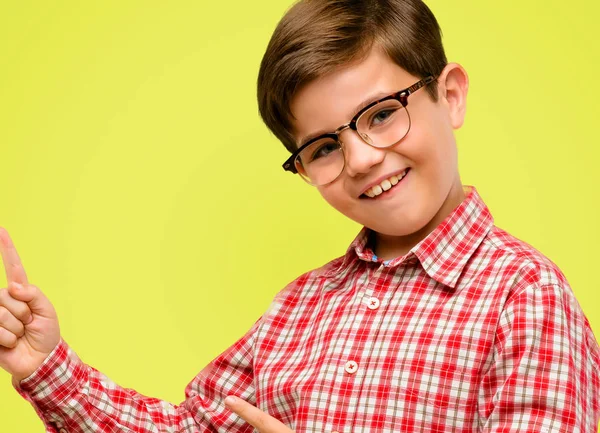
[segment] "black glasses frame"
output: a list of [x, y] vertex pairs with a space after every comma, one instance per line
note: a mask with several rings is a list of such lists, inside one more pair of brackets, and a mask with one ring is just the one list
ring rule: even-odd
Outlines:
[[330, 138], [334, 140], [342, 146], [339, 136], [341, 132], [349, 128], [357, 132], [357, 123], [362, 114], [363, 114], [374, 106], [382, 102], [393, 99], [398, 100], [405, 109], [408, 104], [408, 98], [411, 94], [434, 81], [435, 77], [429, 76], [404, 89], [372, 102], [357, 112], [349, 123], [342, 125], [334, 131], [330, 133], [325, 133], [309, 140], [298, 148], [284, 163], [282, 166], [284, 170], [297, 174], [298, 172], [296, 167], [294, 161], [305, 148], [318, 140], [325, 138]]

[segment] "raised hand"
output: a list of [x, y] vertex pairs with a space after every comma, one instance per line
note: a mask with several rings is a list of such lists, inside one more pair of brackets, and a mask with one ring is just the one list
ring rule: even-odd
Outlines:
[[226, 408], [227, 407], [234, 412], [261, 433], [295, 433], [291, 429], [276, 419], [252, 405], [237, 397], [229, 396], [225, 399]]
[[14, 380], [19, 381], [27, 377], [37, 369], [60, 341], [60, 333], [58, 319], [54, 308], [50, 302], [38, 288], [29, 284], [26, 273], [11, 239], [6, 230], [0, 227], [0, 251], [5, 269], [8, 287], [0, 290], [0, 367], [12, 375]]

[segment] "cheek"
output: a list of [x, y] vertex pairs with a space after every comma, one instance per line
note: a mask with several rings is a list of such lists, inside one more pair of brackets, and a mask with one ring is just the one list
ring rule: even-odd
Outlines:
[[346, 214], [351, 207], [351, 199], [344, 189], [342, 179], [338, 179], [332, 184], [325, 186], [316, 187], [319, 192], [325, 201], [333, 207], [339, 211]]
[[426, 119], [419, 119], [419, 124], [415, 126], [415, 140], [410, 143], [415, 156], [416, 162], [431, 171], [431, 175], [438, 177], [444, 173], [455, 170], [456, 166], [457, 156], [456, 144], [453, 131], [446, 118], [437, 109]]

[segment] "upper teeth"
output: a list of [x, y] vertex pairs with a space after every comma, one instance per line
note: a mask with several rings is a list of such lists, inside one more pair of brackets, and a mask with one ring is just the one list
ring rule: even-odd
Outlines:
[[384, 180], [379, 184], [372, 187], [363, 193], [371, 198], [379, 195], [388, 190], [395, 185], [405, 176], [408, 168], [401, 173]]

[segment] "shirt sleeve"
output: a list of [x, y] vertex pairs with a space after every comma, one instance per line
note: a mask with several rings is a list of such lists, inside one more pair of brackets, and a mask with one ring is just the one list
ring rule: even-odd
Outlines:
[[600, 350], [589, 323], [570, 289], [552, 285], [541, 287], [526, 287], [508, 301], [499, 320], [491, 365], [483, 377], [479, 398], [479, 412], [482, 420], [481, 431], [486, 433], [507, 432], [557, 433], [561, 432], [584, 433], [597, 433], [600, 414]]
[[205, 367], [185, 388], [186, 399], [179, 405], [141, 395], [134, 390], [122, 388], [98, 371], [82, 362], [63, 339], [39, 368], [32, 375], [18, 383], [13, 383], [18, 392], [31, 403], [43, 422], [48, 433], [119, 432], [159, 433], [182, 432], [196, 433], [210, 431], [250, 432], [252, 428], [224, 406], [223, 399], [232, 393], [255, 405], [255, 393], [253, 369], [253, 349], [255, 333], [261, 319], [244, 336]]

